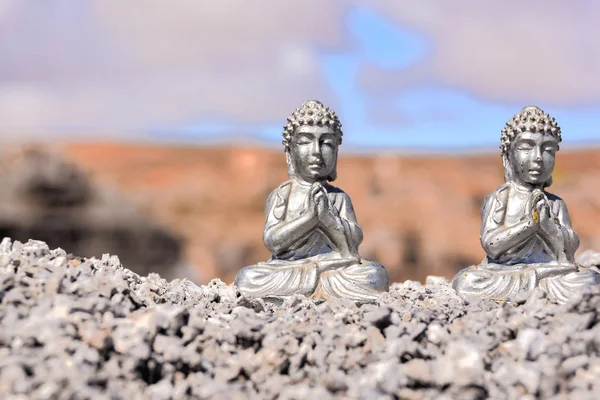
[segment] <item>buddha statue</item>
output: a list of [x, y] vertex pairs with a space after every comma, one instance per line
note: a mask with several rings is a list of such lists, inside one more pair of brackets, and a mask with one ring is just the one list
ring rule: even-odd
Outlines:
[[585, 285], [595, 285], [600, 283], [600, 274], [576, 264], [573, 257], [579, 245], [579, 239], [572, 227], [566, 204], [561, 198], [548, 192], [547, 188], [551, 185], [556, 153], [561, 141], [561, 130], [554, 119], [537, 107], [527, 106], [506, 123], [501, 135], [501, 149], [506, 182], [484, 200], [482, 210], [481, 244], [487, 255], [481, 265], [465, 268], [454, 277], [453, 287], [463, 299], [484, 298], [499, 301], [509, 300], [514, 294], [529, 292], [538, 287], [545, 291], [551, 299], [562, 303], [567, 301], [575, 291]]
[[242, 268], [237, 275], [234, 284], [245, 297], [278, 298], [299, 294], [307, 296], [314, 300], [324, 300], [334, 297], [351, 299], [357, 302], [372, 302], [379, 294], [388, 290], [389, 282], [387, 271], [381, 264], [361, 259], [357, 250], [363, 239], [363, 233], [357, 221], [350, 197], [345, 192], [329, 183], [336, 179], [338, 148], [342, 141], [341, 123], [335, 113], [318, 101], [307, 101], [289, 117], [283, 133], [289, 180], [281, 184], [270, 194], [266, 203], [266, 220], [263, 233], [264, 244], [272, 254], [271, 260]]

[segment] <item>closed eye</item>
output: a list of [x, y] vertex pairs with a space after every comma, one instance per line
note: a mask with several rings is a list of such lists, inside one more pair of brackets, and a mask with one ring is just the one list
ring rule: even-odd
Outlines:
[[558, 149], [557, 145], [554, 143], [548, 143], [543, 145], [543, 151], [548, 152], [556, 152]]
[[521, 139], [516, 143], [518, 151], [519, 150], [524, 151], [528, 151], [532, 149], [535, 145], [535, 144], [536, 143], [531, 140], [525, 139]]
[[331, 135], [323, 135], [325, 136], [321, 138], [321, 145], [322, 145], [331, 146], [329, 147], [335, 146], [336, 142], [336, 138]]
[[312, 143], [312, 138], [310, 137], [306, 134], [303, 134], [299, 135], [296, 141], [297, 144], [302, 145], [306, 145]]

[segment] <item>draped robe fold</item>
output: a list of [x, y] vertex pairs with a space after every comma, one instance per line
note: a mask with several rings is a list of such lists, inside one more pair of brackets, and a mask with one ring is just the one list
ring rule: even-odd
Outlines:
[[[271, 260], [242, 268], [236, 277], [235, 284], [243, 295], [249, 297], [278, 297], [301, 294], [317, 299], [327, 299], [333, 297], [347, 298], [357, 301], [371, 301], [381, 293], [389, 289], [389, 280], [386, 269], [379, 263], [360, 259], [358, 249], [363, 237], [361, 228], [357, 224], [355, 214], [349, 196], [338, 188], [325, 184], [330, 209], [340, 223], [347, 245], [347, 250], [338, 249], [323, 230], [317, 227], [284, 249], [269, 248], [268, 240], [264, 242], [272, 253]], [[292, 180], [284, 183], [271, 193], [267, 201], [265, 231], [299, 217], [304, 211], [302, 205], [305, 198], [302, 185]]]
[[580, 286], [600, 284], [600, 273], [578, 266], [574, 261], [574, 254], [578, 246], [578, 239], [572, 228], [566, 205], [559, 197], [546, 193], [552, 216], [560, 225], [564, 240], [562, 248], [556, 249], [538, 233], [524, 238], [514, 246], [493, 258], [490, 254], [489, 248], [493, 245], [488, 238], [489, 233], [509, 227], [523, 221], [529, 211], [523, 194], [513, 183], [506, 183], [485, 199], [482, 209], [482, 245], [488, 254], [481, 264], [464, 269], [455, 276], [452, 286], [462, 298], [484, 298], [496, 300], [505, 300], [518, 293], [533, 291], [538, 286], [559, 302], [566, 302]]

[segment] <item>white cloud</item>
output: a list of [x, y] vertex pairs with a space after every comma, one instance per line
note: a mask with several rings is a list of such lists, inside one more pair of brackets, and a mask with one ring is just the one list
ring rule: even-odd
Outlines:
[[73, 2], [58, 0], [54, 2], [21, 2], [13, 16], [5, 41], [0, 42], [0, 59], [9, 61], [0, 63], [0, 131], [11, 133], [16, 126], [33, 133], [66, 126], [124, 130], [150, 126], [192, 122], [204, 117], [231, 119], [249, 123], [281, 120], [282, 125], [287, 115], [304, 100], [314, 97], [330, 101], [333, 95], [318, 66], [318, 52], [323, 49], [340, 49], [345, 46], [343, 20], [346, 5], [339, 1], [308, 0], [301, 2], [275, 2], [268, 0], [229, 0], [215, 1], [105, 0]]
[[17, 0], [0, 0], [0, 22], [4, 19], [9, 17], [12, 12], [15, 8]]
[[[4, 137], [13, 132], [45, 135], [50, 128], [79, 127], [83, 130], [126, 132], [156, 125], [165, 126], [198, 122], [203, 118], [241, 123], [283, 122], [292, 109], [308, 98], [318, 98], [335, 107], [331, 90], [319, 67], [319, 54], [324, 51], [352, 51], [352, 39], [345, 26], [345, 14], [352, 5], [368, 6], [397, 23], [427, 37], [432, 51], [422, 62], [407, 70], [383, 70], [364, 64], [360, 84], [381, 103], [410, 86], [444, 85], [495, 101], [535, 102], [575, 105], [600, 99], [600, 80], [595, 77], [600, 67], [600, 51], [596, 42], [600, 34], [600, 3], [590, 0], [567, 2], [561, 0], [484, 2], [479, 0], [449, 1], [327, 0], [282, 1], [266, 0], [81, 0], [76, 2], [69, 0], [0, 0], [0, 131]], [[404, 118], [379, 116], [391, 123], [402, 123]], [[394, 107], [377, 104], [384, 113], [394, 113]]]
[[597, 41], [600, 36], [600, 3], [592, 0], [569, 2], [558, 0], [507, 0], [495, 2], [486, 2], [478, 0], [448, 1], [407, 1], [365, 0], [364, 2], [395, 22], [413, 29], [427, 38], [432, 48], [427, 58], [407, 71], [385, 71], [369, 66], [362, 71], [362, 83], [370, 90], [396, 92], [410, 86], [425, 84], [434, 84], [457, 88], [495, 101], [527, 102], [536, 101], [566, 106], [584, 104], [600, 100], [600, 79], [596, 78], [600, 67], [600, 48]]

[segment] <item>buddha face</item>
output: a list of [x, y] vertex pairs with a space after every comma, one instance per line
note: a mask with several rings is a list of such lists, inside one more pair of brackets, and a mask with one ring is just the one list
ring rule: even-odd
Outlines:
[[296, 175], [303, 180], [309, 182], [323, 181], [327, 180], [335, 170], [336, 166], [339, 140], [339, 137], [331, 127], [325, 126], [311, 126], [307, 125], [298, 127], [291, 140], [289, 150], [291, 161], [294, 165]]
[[552, 175], [555, 163], [555, 155], [558, 148], [558, 142], [550, 133], [543, 133], [526, 131], [518, 134], [511, 146], [509, 152], [509, 159], [513, 171], [514, 177], [523, 183], [534, 185], [542, 185], [549, 181]]

